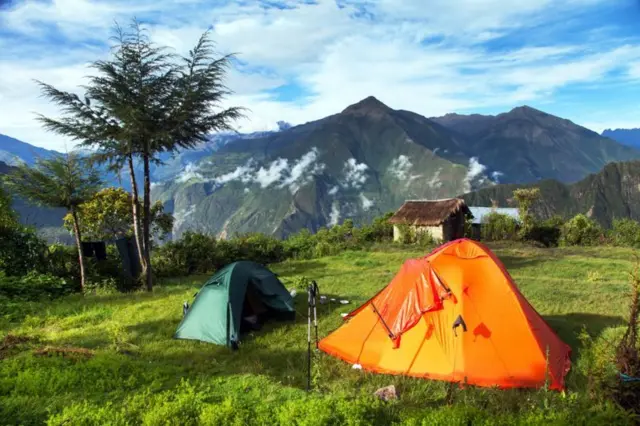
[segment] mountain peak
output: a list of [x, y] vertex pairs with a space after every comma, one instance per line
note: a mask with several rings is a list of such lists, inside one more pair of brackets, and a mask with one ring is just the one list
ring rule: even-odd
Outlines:
[[510, 110], [508, 114], [513, 115], [523, 115], [528, 116], [545, 115], [549, 115], [545, 113], [544, 112], [534, 108], [527, 105], [523, 105], [514, 108]]
[[364, 99], [358, 102], [347, 107], [342, 113], [361, 113], [365, 114], [373, 112], [387, 112], [391, 110], [388, 106], [383, 103], [373, 96], [369, 96]]

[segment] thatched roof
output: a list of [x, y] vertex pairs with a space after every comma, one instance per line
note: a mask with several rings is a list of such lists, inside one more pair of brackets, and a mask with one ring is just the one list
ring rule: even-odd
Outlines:
[[394, 215], [388, 221], [393, 224], [402, 224], [422, 226], [437, 226], [442, 224], [448, 217], [461, 211], [466, 215], [471, 215], [470, 211], [463, 199], [453, 198], [452, 199], [436, 200], [414, 200], [406, 201]]

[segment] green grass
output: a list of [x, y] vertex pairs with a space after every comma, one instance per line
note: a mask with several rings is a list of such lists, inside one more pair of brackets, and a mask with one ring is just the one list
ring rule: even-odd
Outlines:
[[[542, 423], [562, 424], [623, 422], [620, 411], [606, 404], [586, 399], [586, 379], [580, 370], [581, 349], [577, 337], [583, 326], [595, 337], [622, 327], [627, 308], [628, 273], [634, 264], [632, 250], [613, 248], [548, 249], [500, 246], [494, 248], [526, 297], [573, 350], [574, 366], [567, 379], [568, 391], [564, 394], [534, 390], [454, 389], [447, 383], [402, 377], [379, 375], [351, 369], [346, 363], [320, 353], [314, 355], [314, 393], [306, 396], [306, 317], [299, 314], [296, 322], [267, 324], [264, 329], [245, 338], [238, 352], [206, 343], [171, 339], [181, 318], [183, 301], [189, 301], [207, 277], [192, 277], [165, 281], [151, 293], [75, 296], [44, 303], [25, 303], [0, 318], [0, 339], [9, 334], [32, 339], [0, 351], [0, 419], [10, 424], [63, 424], [231, 424], [266, 423], [301, 424], [387, 424], [394, 422], [410, 424], [465, 424], [470, 420], [485, 424]], [[319, 305], [319, 335], [325, 336], [341, 324], [340, 313], [356, 308], [389, 282], [405, 259], [425, 254], [421, 251], [390, 248], [367, 252], [346, 252], [337, 256], [304, 261], [290, 261], [272, 266], [289, 289], [302, 276], [317, 280], [321, 293], [352, 301], [350, 305]], [[47, 346], [85, 348], [93, 351], [94, 357], [50, 355], [38, 355], [37, 351]], [[369, 397], [378, 387], [394, 384], [401, 394], [398, 401], [383, 405]], [[306, 315], [306, 295], [299, 292], [296, 302], [298, 312]]]

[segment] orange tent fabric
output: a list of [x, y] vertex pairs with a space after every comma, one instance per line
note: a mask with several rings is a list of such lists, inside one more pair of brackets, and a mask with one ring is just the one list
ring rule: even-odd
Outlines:
[[319, 342], [319, 348], [325, 352], [370, 371], [466, 383], [479, 386], [518, 387], [542, 387], [548, 378], [551, 389], [564, 389], [564, 378], [570, 367], [570, 347], [562, 341], [522, 295], [498, 258], [484, 245], [468, 239], [460, 239], [444, 245], [425, 257], [406, 261], [392, 281], [371, 299], [345, 317], [346, 323]]

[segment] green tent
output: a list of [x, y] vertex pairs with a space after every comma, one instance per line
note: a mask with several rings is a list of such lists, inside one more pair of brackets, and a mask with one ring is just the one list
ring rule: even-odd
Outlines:
[[194, 339], [235, 348], [239, 340], [243, 318], [252, 316], [262, 321], [269, 318], [295, 319], [295, 311], [292, 297], [276, 275], [264, 266], [250, 261], [240, 261], [228, 265], [221, 269], [208, 280], [197, 294], [195, 299], [187, 311], [174, 336], [181, 339]]

